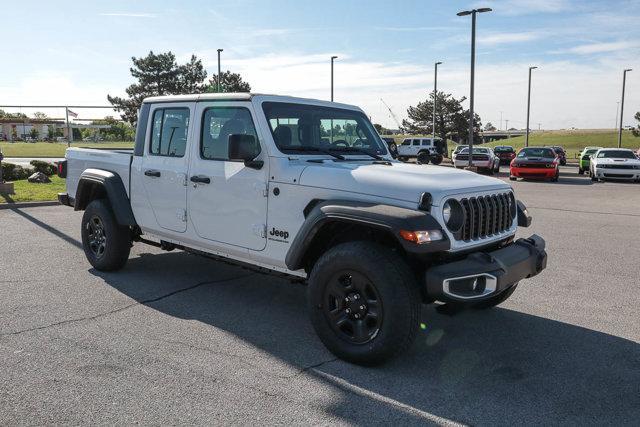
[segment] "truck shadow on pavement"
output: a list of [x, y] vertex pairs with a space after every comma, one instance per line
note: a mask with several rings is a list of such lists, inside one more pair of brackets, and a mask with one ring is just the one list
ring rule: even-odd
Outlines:
[[[640, 417], [640, 345], [629, 340], [565, 323], [502, 308], [485, 311], [468, 310], [452, 316], [438, 314], [432, 306], [423, 310], [423, 326], [414, 346], [398, 359], [377, 368], [364, 368], [337, 360], [321, 345], [308, 320], [305, 287], [272, 277], [248, 272], [232, 266], [179, 252], [131, 258], [126, 268], [118, 273], [91, 272], [103, 278], [110, 286], [153, 309], [181, 319], [191, 319], [232, 334], [259, 350], [266, 370], [259, 375], [269, 375], [270, 355], [290, 365], [297, 374], [286, 378], [273, 378], [287, 388], [303, 374], [311, 376], [333, 390], [335, 396], [324, 410], [346, 421], [359, 424], [384, 423], [420, 424], [452, 421], [469, 424], [629, 424]], [[184, 283], [185, 271], [195, 272], [208, 279], [180, 289], [176, 284]], [[215, 345], [198, 340], [198, 346]]]

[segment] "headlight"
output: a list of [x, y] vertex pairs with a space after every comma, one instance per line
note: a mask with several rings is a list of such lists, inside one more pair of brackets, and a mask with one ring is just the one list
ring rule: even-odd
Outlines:
[[445, 223], [448, 223], [451, 217], [451, 211], [452, 211], [450, 202], [448, 200], [443, 207], [443, 216]]
[[443, 206], [442, 210], [443, 218], [448, 229], [452, 232], [458, 232], [462, 227], [464, 219], [464, 214], [463, 209], [461, 205], [458, 201], [454, 199], [449, 199]]

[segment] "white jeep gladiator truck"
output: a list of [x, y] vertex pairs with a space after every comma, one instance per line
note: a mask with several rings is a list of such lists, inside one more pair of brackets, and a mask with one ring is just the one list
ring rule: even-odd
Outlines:
[[358, 107], [323, 101], [248, 93], [153, 97], [145, 100], [140, 109], [133, 151], [69, 148], [58, 172], [67, 179], [67, 192], [59, 195], [60, 202], [84, 212], [80, 229], [87, 259], [97, 270], [116, 270], [125, 266], [134, 241], [170, 250], [176, 248], [291, 278], [308, 284], [308, 305], [311, 321], [323, 344], [339, 357], [357, 364], [378, 364], [398, 354], [409, 346], [418, 331], [422, 304], [436, 302], [481, 308], [496, 306], [511, 295], [520, 281], [537, 274], [546, 267], [545, 241], [537, 235], [515, 240], [517, 226], [529, 226], [531, 219], [524, 205], [515, 198], [512, 188], [501, 180], [441, 166], [422, 166], [394, 161], [366, 115]]

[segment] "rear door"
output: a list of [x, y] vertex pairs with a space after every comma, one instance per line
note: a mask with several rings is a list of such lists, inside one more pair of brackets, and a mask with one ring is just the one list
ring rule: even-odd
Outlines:
[[194, 138], [191, 167], [189, 173], [188, 202], [189, 217], [196, 233], [200, 238], [213, 242], [219, 242], [253, 250], [263, 250], [266, 245], [267, 196], [268, 161], [259, 169], [249, 168], [241, 161], [229, 160], [228, 145], [229, 136], [235, 134], [253, 135], [262, 147], [256, 159], [267, 160], [267, 154], [261, 142], [263, 138], [255, 124], [257, 122], [248, 102], [197, 102]]
[[187, 176], [189, 163], [189, 157], [187, 147], [187, 142], [190, 136], [194, 103], [159, 103], [151, 106], [149, 124], [144, 154], [136, 168], [150, 209], [160, 231], [165, 230], [176, 232], [185, 232], [187, 224], [186, 219]]

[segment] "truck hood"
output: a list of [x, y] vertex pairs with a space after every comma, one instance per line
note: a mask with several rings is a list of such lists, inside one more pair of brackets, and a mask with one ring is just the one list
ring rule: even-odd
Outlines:
[[438, 204], [443, 197], [458, 194], [497, 190], [511, 190], [510, 186], [501, 180], [481, 175], [476, 173], [443, 166], [409, 164], [400, 162], [393, 162], [389, 165], [373, 163], [369, 161], [324, 161], [305, 168], [300, 177], [300, 185], [316, 187], [369, 195], [417, 203], [422, 193], [427, 192], [431, 193], [434, 205]]

